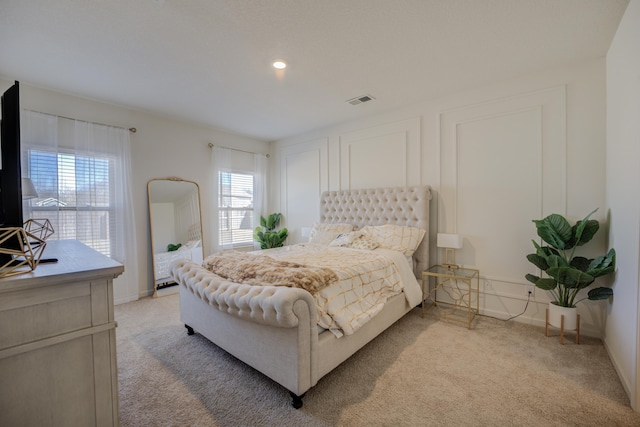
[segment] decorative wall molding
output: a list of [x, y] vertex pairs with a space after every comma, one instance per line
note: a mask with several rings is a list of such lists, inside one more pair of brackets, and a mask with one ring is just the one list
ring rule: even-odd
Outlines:
[[420, 117], [409, 119], [354, 131], [340, 135], [338, 141], [338, 147], [340, 163], [340, 189], [349, 189], [400, 186], [419, 185], [421, 180], [421, 140]]
[[[567, 195], [566, 114], [566, 86], [550, 88], [463, 107], [440, 113], [440, 185], [438, 209], [438, 231], [459, 233], [465, 235], [465, 246], [456, 258], [468, 266], [478, 268], [486, 275], [496, 276], [514, 284], [524, 284], [523, 277], [530, 267], [524, 257], [530, 250], [530, 238], [535, 237], [535, 230], [523, 227], [532, 219], [553, 212], [565, 212]], [[523, 257], [514, 263], [503, 263], [503, 250], [523, 250]], [[483, 205], [482, 211], [474, 208]]]
[[301, 228], [311, 225], [312, 219], [317, 220], [319, 213], [319, 199], [322, 192], [328, 190], [328, 154], [329, 138], [321, 138], [309, 142], [283, 148], [280, 152], [279, 160], [280, 172], [280, 189], [281, 199], [279, 208], [284, 218], [284, 223], [290, 230], [290, 238], [293, 243], [301, 240]]

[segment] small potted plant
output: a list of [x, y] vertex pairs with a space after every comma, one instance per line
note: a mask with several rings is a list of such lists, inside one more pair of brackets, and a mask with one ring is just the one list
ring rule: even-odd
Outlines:
[[279, 247], [283, 246], [288, 234], [287, 228], [283, 228], [277, 231], [275, 231], [281, 219], [281, 213], [274, 213], [265, 218], [261, 216], [260, 221], [260, 226], [256, 227], [254, 231], [254, 240], [260, 244], [261, 249], [266, 249]]
[[575, 255], [576, 248], [589, 242], [599, 230], [599, 221], [588, 219], [598, 210], [596, 209], [572, 226], [564, 217], [558, 214], [552, 214], [541, 220], [533, 220], [536, 226], [538, 236], [548, 245], [542, 246], [533, 240], [536, 253], [527, 255], [527, 259], [545, 273], [547, 277], [539, 277], [528, 273], [525, 278], [539, 288], [552, 292], [553, 298], [549, 306], [549, 323], [556, 327], [560, 327], [560, 317], [563, 313], [565, 317], [565, 330], [576, 330], [576, 304], [584, 299], [595, 300], [606, 299], [613, 295], [612, 289], [605, 287], [599, 287], [589, 290], [587, 296], [577, 300], [579, 291], [588, 287], [594, 282], [596, 278], [615, 272], [616, 254], [612, 247], [606, 254], [593, 259]]

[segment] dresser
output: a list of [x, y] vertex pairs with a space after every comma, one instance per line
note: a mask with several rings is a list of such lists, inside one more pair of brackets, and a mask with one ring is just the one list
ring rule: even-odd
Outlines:
[[113, 280], [124, 271], [123, 265], [74, 240], [48, 241], [43, 258], [58, 258], [56, 263], [41, 264], [32, 272], [0, 279], [0, 426], [117, 426], [119, 417], [115, 329], [113, 302]]

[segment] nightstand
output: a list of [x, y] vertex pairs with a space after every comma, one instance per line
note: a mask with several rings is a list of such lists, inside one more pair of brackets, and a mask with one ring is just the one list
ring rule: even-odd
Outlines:
[[422, 316], [429, 315], [466, 324], [469, 329], [474, 318], [479, 311], [479, 270], [459, 267], [455, 266], [435, 265], [422, 273], [422, 292], [423, 296], [422, 311]]

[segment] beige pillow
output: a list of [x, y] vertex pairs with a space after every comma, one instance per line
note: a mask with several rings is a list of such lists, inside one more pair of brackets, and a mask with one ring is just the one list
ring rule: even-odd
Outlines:
[[328, 245], [339, 235], [349, 233], [353, 231], [355, 227], [351, 224], [339, 223], [332, 224], [324, 223], [314, 223], [309, 236], [309, 243]]
[[367, 237], [377, 242], [383, 248], [395, 250], [402, 252], [406, 256], [412, 256], [426, 234], [426, 230], [420, 228], [387, 224], [379, 226], [366, 226], [361, 229]]
[[379, 247], [379, 243], [365, 236], [361, 236], [361, 237], [354, 240], [349, 244], [350, 249], [351, 248], [367, 250], [373, 250]]

